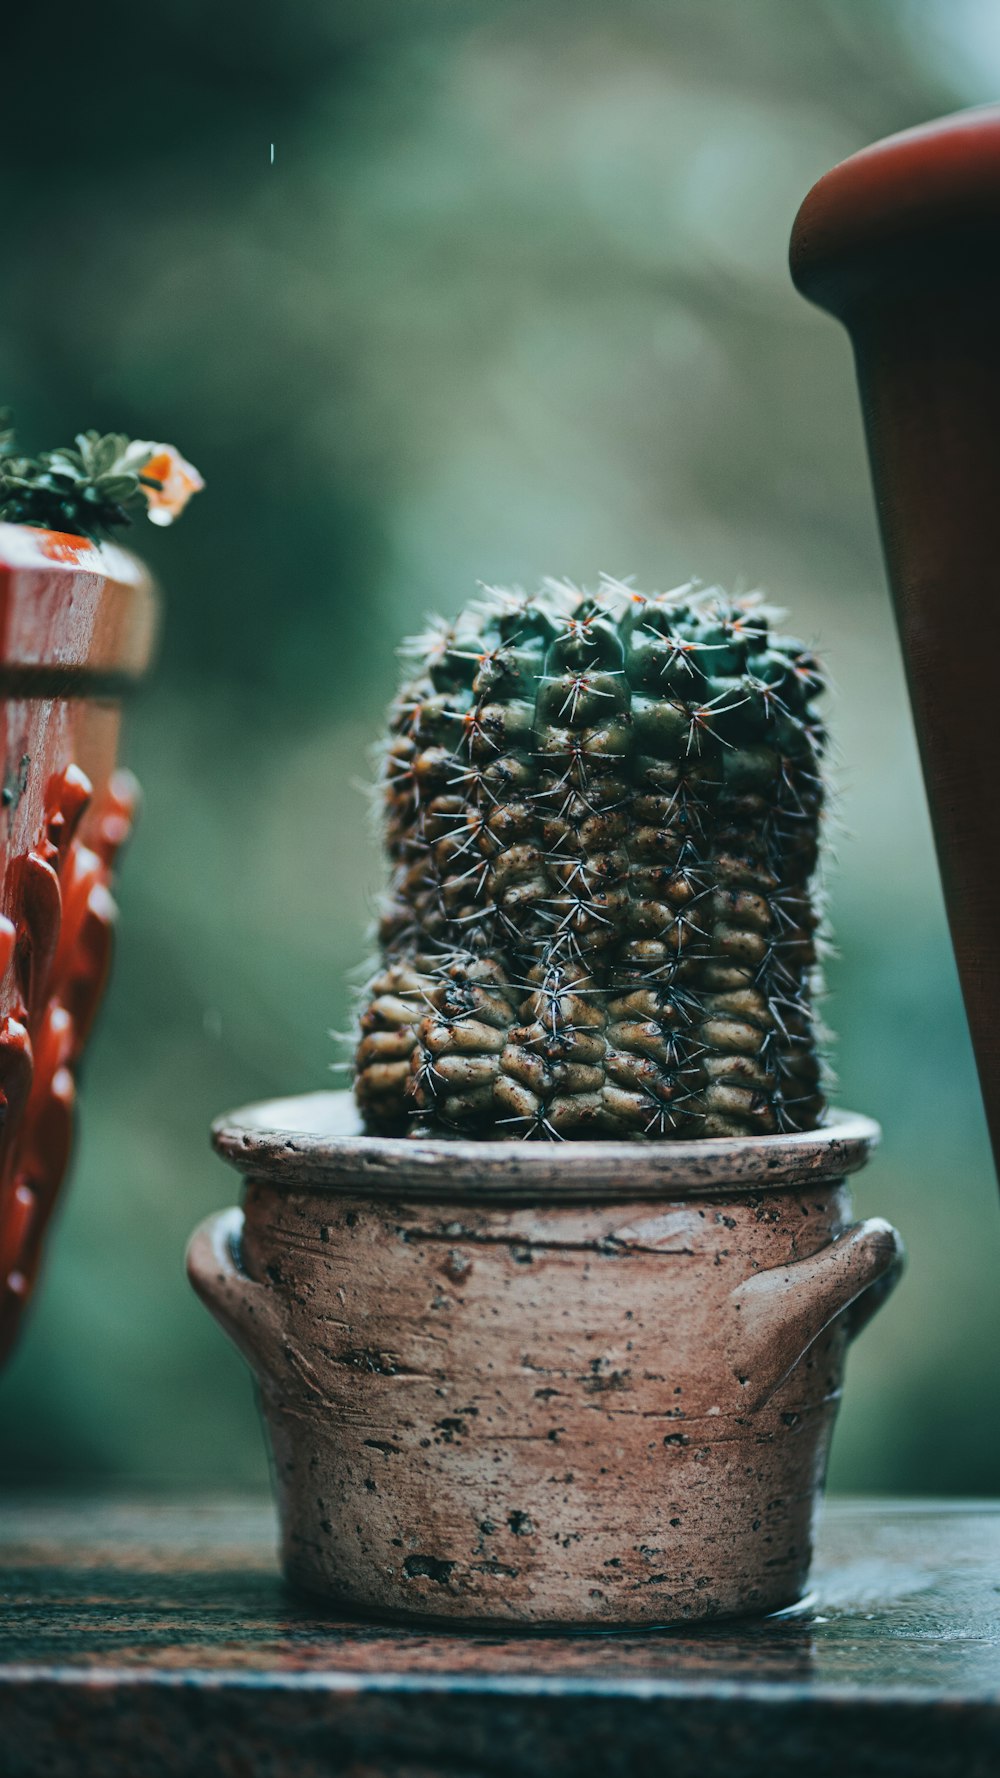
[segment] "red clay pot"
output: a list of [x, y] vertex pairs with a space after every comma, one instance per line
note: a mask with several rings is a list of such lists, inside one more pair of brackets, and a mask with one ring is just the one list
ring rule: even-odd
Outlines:
[[106, 979], [115, 909], [108, 889], [113, 861], [130, 828], [137, 790], [131, 775], [115, 771], [121, 701], [147, 667], [155, 629], [155, 604], [148, 576], [136, 559], [114, 547], [93, 545], [82, 538], [0, 523], [0, 712], [4, 749], [0, 817], [0, 1363], [11, 1347], [39, 1266], [45, 1230], [66, 1170], [72, 1135], [75, 1072]]
[[1000, 582], [1000, 108], [984, 106], [881, 141], [834, 168], [809, 192], [796, 219], [791, 246], [792, 275], [802, 292], [844, 322], [853, 342], [878, 511], [934, 827], [949, 919], [995, 1155], [1000, 1162], [1000, 933], [996, 889], [1000, 868], [1000, 773], [994, 633]]
[[192, 1284], [255, 1369], [273, 1449], [287, 1576], [339, 1606], [399, 1619], [436, 1619], [473, 1626], [650, 1625], [786, 1607], [801, 1597], [848, 1343], [891, 1287], [900, 1265], [899, 1237], [881, 1220], [852, 1225], [844, 1175], [863, 1165], [879, 1131], [869, 1120], [840, 1114], [821, 1132], [738, 1141], [533, 1143], [382, 1139], [361, 1134], [352, 1097], [317, 1094], [236, 1112], [215, 1127], [218, 1150], [247, 1176], [246, 1207], [212, 1216], [193, 1236], [188, 1262]]

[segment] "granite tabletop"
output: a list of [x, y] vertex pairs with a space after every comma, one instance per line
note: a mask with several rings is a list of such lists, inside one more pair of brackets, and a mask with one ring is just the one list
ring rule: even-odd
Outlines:
[[684, 1775], [779, 1778], [787, 1772], [978, 1777], [1000, 1773], [1000, 1504], [834, 1500], [825, 1506], [810, 1594], [800, 1607], [774, 1618], [674, 1630], [566, 1635], [468, 1634], [349, 1621], [285, 1589], [276, 1564], [274, 1512], [266, 1500], [216, 1499], [168, 1502], [0, 1500], [0, 1773], [6, 1778], [212, 1773], [222, 1778], [447, 1778]]

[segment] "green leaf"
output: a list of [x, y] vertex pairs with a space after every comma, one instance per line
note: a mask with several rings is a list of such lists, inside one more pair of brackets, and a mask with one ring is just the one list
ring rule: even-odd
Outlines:
[[140, 491], [137, 477], [130, 474], [121, 475], [103, 475], [97, 485], [102, 497], [112, 500], [121, 500], [133, 497]]
[[132, 514], [148, 510], [145, 488], [161, 488], [161, 481], [139, 474], [154, 454], [151, 447], [138, 448], [125, 434], [88, 431], [77, 434], [74, 445], [54, 448], [31, 456], [15, 452], [15, 436], [7, 414], [0, 409], [0, 520], [81, 533], [99, 542], [132, 523]]

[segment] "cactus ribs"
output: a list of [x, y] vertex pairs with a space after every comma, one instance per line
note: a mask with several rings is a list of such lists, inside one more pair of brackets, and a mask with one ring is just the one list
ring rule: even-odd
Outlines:
[[776, 615], [754, 598], [732, 601], [713, 589], [647, 597], [607, 580], [593, 596], [550, 581], [533, 597], [492, 590], [407, 648], [414, 672], [393, 705], [383, 772], [385, 840], [393, 874], [379, 929], [382, 965], [366, 992], [356, 1064], [356, 1098], [371, 1132], [494, 1137], [682, 1139], [814, 1129], [824, 1110], [814, 1009], [819, 915], [812, 883], [818, 860], [825, 735], [813, 705], [824, 686], [814, 656], [800, 643], [771, 632]]

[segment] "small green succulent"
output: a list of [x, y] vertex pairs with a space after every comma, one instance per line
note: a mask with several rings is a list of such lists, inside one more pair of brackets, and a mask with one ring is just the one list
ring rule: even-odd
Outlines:
[[[82, 535], [98, 543], [130, 525], [135, 515], [149, 516], [162, 524], [177, 514], [187, 496], [202, 485], [200, 477], [169, 447], [150, 442], [133, 441], [123, 434], [101, 434], [93, 430], [77, 435], [73, 446], [56, 448], [30, 456], [20, 451], [6, 415], [0, 435], [0, 520]], [[163, 477], [184, 482], [184, 488], [168, 492], [166, 480], [150, 472], [150, 467], [162, 472]]]

